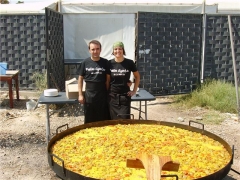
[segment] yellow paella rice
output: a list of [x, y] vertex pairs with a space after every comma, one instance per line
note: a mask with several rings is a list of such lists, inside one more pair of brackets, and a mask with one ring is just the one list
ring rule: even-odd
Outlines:
[[[172, 160], [180, 163], [179, 172], [162, 171], [162, 174], [177, 174], [180, 180], [187, 180], [200, 178], [213, 173], [225, 167], [230, 160], [231, 156], [221, 143], [199, 133], [193, 132], [179, 128], [160, 125], [135, 124], [133, 125], [113, 125], [84, 129], [67, 136], [59, 140], [53, 145], [51, 150], [53, 154], [64, 160], [65, 167], [69, 170], [82, 175], [89, 177], [100, 179], [129, 180], [146, 179], [146, 173], [144, 169], [126, 168], [126, 159], [130, 158], [135, 158], [137, 154], [144, 152], [161, 156], [171, 156]], [[55, 162], [61, 165], [55, 157], [54, 159]], [[168, 180], [172, 178], [165, 178]]]

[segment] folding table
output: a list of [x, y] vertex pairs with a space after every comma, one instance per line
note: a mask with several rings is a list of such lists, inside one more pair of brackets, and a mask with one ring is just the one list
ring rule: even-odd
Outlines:
[[[49, 105], [52, 104], [74, 104], [79, 103], [77, 99], [68, 99], [66, 96], [66, 92], [59, 92], [57, 97], [45, 97], [43, 92], [41, 95], [38, 101], [39, 104], [45, 104], [46, 106], [46, 135], [47, 141], [48, 143], [51, 138], [50, 137], [50, 124]], [[140, 104], [139, 108], [133, 107], [131, 107], [139, 111], [139, 119], [143, 119], [141, 115], [142, 113], [145, 114], [145, 119], [147, 119], [147, 101], [152, 101], [156, 99], [154, 96], [145, 90], [140, 88], [138, 92], [138, 95], [134, 95], [132, 98], [132, 101], [139, 101], [140, 103]], [[145, 103], [145, 110], [142, 109], [142, 101], [146, 102]]]

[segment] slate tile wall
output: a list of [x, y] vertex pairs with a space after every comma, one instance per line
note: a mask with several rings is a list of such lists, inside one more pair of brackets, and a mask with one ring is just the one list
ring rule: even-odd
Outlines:
[[[212, 78], [225, 80], [234, 83], [234, 73], [232, 56], [230, 36], [228, 19], [228, 15], [207, 15], [207, 19], [206, 42], [206, 52], [204, 66], [204, 78], [208, 78], [208, 77]], [[235, 57], [236, 62], [237, 66], [237, 76], [239, 77], [240, 65], [239, 67], [240, 61], [240, 16], [232, 15], [231, 16], [232, 34], [233, 38]], [[239, 84], [239, 78], [238, 82]]]
[[[31, 78], [33, 73], [37, 71], [43, 73], [46, 71], [46, 48], [45, 41], [46, 43], [45, 32], [45, 15], [1, 15], [0, 18], [0, 54], [0, 62], [8, 62], [8, 69], [11, 70], [20, 69], [19, 80], [19, 87], [22, 89], [34, 89], [35, 87], [33, 82]], [[7, 83], [1, 82], [1, 88], [8, 88]]]
[[63, 24], [63, 14], [60, 13], [55, 11], [48, 8], [45, 9], [46, 14], [46, 18], [47, 30], [46, 29], [47, 35], [47, 48], [48, 72], [48, 88], [55, 88], [59, 90], [60, 91], [65, 91], [65, 77], [64, 56], [64, 45]]
[[194, 89], [199, 81], [201, 49], [201, 37], [202, 33], [201, 29], [202, 25], [202, 16], [194, 14], [178, 14], [154, 13], [140, 12], [138, 15], [137, 42], [137, 63], [138, 69], [141, 75], [141, 87], [146, 89], [151, 93], [157, 95], [174, 94], [189, 93]]

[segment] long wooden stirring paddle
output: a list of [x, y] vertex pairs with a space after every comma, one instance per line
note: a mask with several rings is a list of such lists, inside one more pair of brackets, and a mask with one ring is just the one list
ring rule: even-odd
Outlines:
[[174, 162], [172, 161], [170, 156], [163, 156], [151, 155], [144, 153], [137, 155], [136, 159], [127, 159], [127, 167], [136, 168], [145, 168], [148, 180], [160, 180], [161, 178], [161, 172], [162, 170], [169, 171], [178, 171], [179, 167], [180, 164], [178, 162]]

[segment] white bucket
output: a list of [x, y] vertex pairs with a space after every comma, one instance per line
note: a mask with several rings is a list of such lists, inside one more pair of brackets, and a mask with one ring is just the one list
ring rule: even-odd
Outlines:
[[33, 100], [28, 100], [30, 101], [26, 102], [26, 105], [27, 111], [31, 111], [34, 110], [37, 103], [37, 102]]

